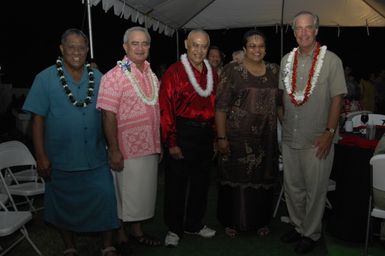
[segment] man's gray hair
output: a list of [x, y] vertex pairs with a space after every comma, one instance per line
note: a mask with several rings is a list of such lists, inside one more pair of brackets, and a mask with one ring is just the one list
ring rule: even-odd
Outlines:
[[319, 17], [315, 14], [309, 11], [301, 11], [295, 15], [292, 23], [292, 29], [295, 30], [296, 28], [296, 21], [299, 16], [304, 15], [308, 15], [312, 16], [313, 20], [313, 25], [315, 29], [318, 29], [319, 27]]
[[187, 37], [188, 41], [190, 39], [192, 35], [197, 33], [201, 33], [207, 36], [209, 44], [210, 44], [210, 37], [209, 35], [205, 30], [201, 29], [194, 29], [190, 31]]
[[126, 30], [123, 38], [123, 43], [127, 43], [128, 41], [128, 40], [130, 33], [137, 31], [145, 33], [146, 36], [149, 43], [151, 43], [151, 37], [147, 29], [143, 27], [137, 26], [133, 27], [132, 27]]

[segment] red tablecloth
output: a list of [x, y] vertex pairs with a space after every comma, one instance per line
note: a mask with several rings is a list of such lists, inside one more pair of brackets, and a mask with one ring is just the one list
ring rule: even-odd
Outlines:
[[[344, 145], [356, 146], [357, 147], [370, 149], [374, 150], [377, 145], [378, 141], [384, 132], [385, 130], [385, 126], [376, 126], [376, 135], [374, 140], [369, 140], [365, 138], [365, 135], [361, 135], [360, 133], [345, 133], [341, 130], [340, 135], [341, 139], [339, 140], [339, 144]], [[364, 127], [357, 127], [358, 130]]]

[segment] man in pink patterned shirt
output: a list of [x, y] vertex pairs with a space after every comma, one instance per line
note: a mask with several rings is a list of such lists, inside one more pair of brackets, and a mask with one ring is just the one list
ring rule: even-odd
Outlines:
[[[118, 206], [118, 215], [122, 222], [131, 222], [129, 236], [138, 243], [149, 246], [160, 246], [160, 240], [144, 234], [141, 224], [144, 220], [154, 217], [157, 183], [157, 171], [159, 156], [161, 151], [160, 142], [158, 93], [159, 85], [158, 80], [146, 60], [149, 53], [151, 39], [147, 30], [142, 27], [133, 27], [124, 32], [123, 47], [126, 53], [122, 61], [118, 61], [117, 65], [102, 77], [97, 103], [97, 108], [102, 109], [103, 115], [103, 124], [108, 146], [109, 160], [111, 168], [114, 172], [115, 176]], [[123, 253], [129, 251], [128, 238], [123, 226], [118, 232], [118, 247]]]

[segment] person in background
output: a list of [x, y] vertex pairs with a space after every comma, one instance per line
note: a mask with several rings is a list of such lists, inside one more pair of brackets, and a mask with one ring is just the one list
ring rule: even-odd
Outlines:
[[130, 222], [129, 236], [125, 231], [123, 223], [118, 232], [118, 248], [123, 252], [128, 254], [130, 250], [128, 242], [130, 238], [139, 244], [152, 247], [161, 245], [160, 240], [144, 233], [142, 226], [142, 222], [154, 216], [157, 186], [157, 174], [161, 151], [160, 144], [158, 90], [159, 86], [158, 79], [151, 69], [149, 64], [146, 60], [149, 54], [151, 38], [146, 28], [140, 27], [131, 27], [125, 31], [123, 38], [124, 58], [113, 68], [102, 77], [97, 103], [97, 108], [102, 109], [104, 130], [107, 141], [110, 166], [114, 172], [118, 205], [118, 215], [121, 222]]
[[385, 114], [385, 69], [380, 70], [374, 82], [375, 90], [375, 113], [380, 114]]
[[294, 35], [298, 44], [298, 48], [294, 48], [291, 52], [285, 55], [281, 61], [280, 70], [279, 88], [283, 91], [283, 111], [282, 151], [284, 170], [284, 181], [285, 197], [292, 228], [281, 237], [281, 241], [287, 243], [296, 243], [295, 252], [301, 254], [308, 253], [312, 251], [321, 237], [322, 229], [322, 219], [324, 211], [329, 179], [332, 167], [334, 152], [333, 143], [337, 142], [339, 136], [336, 133], [343, 97], [347, 92], [342, 63], [339, 57], [320, 44], [316, 39], [319, 26], [319, 19], [317, 15], [307, 11], [301, 11], [294, 17], [293, 24]]
[[245, 54], [243, 50], [236, 50], [238, 51], [234, 51], [232, 54], [232, 61], [230, 62], [242, 63], [242, 62], [244, 58], [244, 54]]
[[361, 101], [360, 103], [362, 92], [361, 94], [361, 89], [358, 83], [355, 78], [352, 74], [352, 69], [348, 66], [344, 67], [344, 71], [346, 83], [348, 93], [346, 94], [344, 98], [343, 109], [343, 113], [347, 114], [348, 113], [362, 110]]
[[363, 110], [368, 110], [372, 112], [374, 112], [375, 108], [375, 89], [374, 82], [376, 79], [376, 75], [373, 71], [368, 76], [361, 79], [360, 84], [362, 95], [362, 104]]
[[217, 73], [213, 71], [209, 62], [205, 59], [209, 48], [210, 40], [209, 35], [203, 30], [192, 30], [185, 41], [185, 47], [188, 53], [181, 56], [181, 60], [170, 66], [162, 78], [160, 90], [161, 128], [163, 142], [165, 146], [165, 184], [164, 217], [169, 230], [165, 238], [165, 245], [169, 247], [177, 247], [184, 233], [193, 234], [206, 238], [214, 237], [216, 231], [203, 224], [203, 220], [207, 206], [211, 160], [213, 156], [214, 128], [213, 130], [215, 95], [218, 78]]
[[223, 67], [224, 55], [222, 51], [216, 46], [210, 46], [209, 50], [208, 51], [208, 60], [211, 65], [216, 71], [218, 75], [218, 77], [220, 77]]
[[222, 78], [217, 90], [215, 115], [217, 132], [217, 147], [221, 155], [219, 159], [219, 174], [218, 207], [217, 213], [219, 221], [225, 228], [225, 233], [232, 238], [240, 231], [256, 231], [258, 236], [265, 236], [269, 234], [269, 225], [273, 210], [273, 196], [278, 174], [277, 108], [281, 101], [281, 93], [278, 87], [279, 65], [264, 62], [264, 58], [266, 54], [266, 38], [262, 33], [256, 30], [249, 30], [244, 34], [243, 43], [245, 55], [242, 64], [236, 62], [226, 65], [222, 74]]
[[89, 64], [85, 65], [86, 58], [88, 51], [88, 39], [83, 32], [77, 29], [68, 29], [63, 34], [61, 38], [60, 50], [63, 55], [56, 60], [56, 65], [51, 66], [39, 73], [36, 77], [22, 110], [33, 113], [32, 130], [33, 140], [37, 164], [37, 170], [40, 176], [45, 178], [44, 215], [45, 221], [57, 227], [61, 234], [65, 245], [64, 256], [78, 255], [73, 234], [79, 232], [103, 232], [103, 255], [117, 255], [116, 250], [112, 245], [112, 238], [113, 230], [119, 228], [120, 224], [117, 216], [116, 201], [112, 177], [108, 163], [105, 140], [103, 134], [101, 113], [95, 108], [97, 95], [102, 74], [97, 70], [91, 68]]

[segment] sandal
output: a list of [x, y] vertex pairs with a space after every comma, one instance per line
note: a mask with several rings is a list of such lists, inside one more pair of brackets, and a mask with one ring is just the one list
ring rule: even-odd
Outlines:
[[235, 238], [238, 234], [237, 230], [234, 229], [229, 227], [225, 227], [225, 234], [231, 238]]
[[119, 243], [115, 245], [116, 250], [120, 253], [121, 256], [128, 256], [132, 254], [133, 252], [131, 245], [129, 242], [125, 241], [126, 242], [119, 242]]
[[263, 237], [267, 236], [270, 232], [270, 229], [266, 226], [262, 227], [257, 230], [257, 234], [259, 237]]
[[159, 239], [145, 234], [138, 236], [130, 235], [130, 238], [133, 240], [137, 243], [141, 245], [143, 245], [149, 247], [156, 247], [161, 246], [162, 243], [161, 242]]
[[63, 251], [63, 255], [66, 256], [66, 255], [69, 256], [74, 256], [78, 255], [78, 251], [74, 248], [68, 248]]
[[101, 250], [101, 254], [102, 256], [106, 256], [110, 254], [108, 253], [113, 253], [112, 255], [118, 256], [116, 248], [112, 246], [108, 246], [110, 247], [107, 247]]

